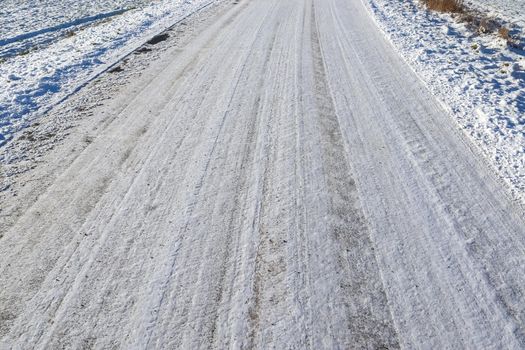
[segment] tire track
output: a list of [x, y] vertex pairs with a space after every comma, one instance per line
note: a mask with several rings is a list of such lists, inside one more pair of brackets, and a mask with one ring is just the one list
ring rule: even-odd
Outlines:
[[[264, 74], [268, 69], [269, 63], [275, 44], [277, 28], [275, 28], [271, 37], [268, 41], [270, 45], [265, 49], [266, 53], [260, 72], [260, 77], [257, 84], [256, 93], [250, 99], [254, 98], [253, 106], [250, 111], [246, 128], [243, 132], [247, 137], [240, 143], [244, 145], [239, 166], [239, 171], [235, 182], [237, 190], [234, 201], [237, 205], [233, 210], [228, 226], [228, 232], [235, 232], [239, 230], [242, 224], [244, 213], [248, 209], [247, 202], [247, 190], [250, 185], [250, 179], [249, 174], [255, 170], [256, 162], [254, 162], [254, 156], [258, 138], [262, 128], [260, 123], [261, 107], [261, 100], [264, 93], [264, 85], [266, 78]], [[227, 242], [224, 252], [223, 264], [221, 268], [220, 279], [220, 288], [218, 292], [218, 306], [214, 313], [214, 319], [210, 343], [222, 348], [230, 346], [229, 344], [224, 344], [225, 339], [219, 340], [217, 333], [217, 329], [220, 325], [219, 311], [225, 303], [231, 306], [232, 300], [232, 286], [226, 284], [228, 276], [237, 271], [236, 261], [239, 256], [239, 248], [238, 244], [240, 240], [238, 236], [228, 235]], [[237, 245], [235, 249], [235, 257], [232, 255], [231, 248], [234, 243], [234, 238], [237, 238]], [[224, 293], [227, 288], [230, 293], [228, 295], [228, 302], [225, 301], [226, 296]], [[259, 37], [254, 40], [261, 40]]]
[[451, 127], [452, 123], [440, 106], [379, 32], [369, 31], [374, 26], [361, 3], [332, 0], [323, 9], [322, 32], [328, 53], [330, 83], [334, 85], [336, 109], [341, 116], [343, 135], [351, 147], [348, 153], [357, 174], [358, 185], [367, 216], [371, 223], [371, 230], [385, 287], [401, 346], [407, 347], [476, 348], [518, 348], [523, 339], [523, 321], [519, 319], [519, 284], [525, 274], [518, 261], [522, 260], [523, 224], [499, 187], [487, 176], [489, 172], [476, 162], [474, 155]]
[[[439, 131], [425, 113], [438, 120], [440, 111], [418, 91], [400, 65], [357, 3], [343, 0], [265, 1], [237, 1], [183, 50], [168, 52], [163, 62], [174, 61], [143, 80], [143, 89], [111, 110], [119, 114], [104, 126], [104, 130], [52, 186], [57, 193], [41, 197], [12, 229], [23, 234], [12, 248], [0, 246], [2, 264], [13, 264], [0, 279], [6, 286], [0, 290], [2, 345], [35, 348], [234, 348], [321, 349], [383, 348], [511, 344], [520, 336], [521, 252], [524, 245], [513, 211], [505, 224], [505, 202], [481, 181], [483, 170], [470, 176], [470, 182], [456, 176], [468, 172], [469, 161], [454, 163], [445, 157], [447, 148], [461, 150], [446, 131]], [[93, 191], [102, 192], [100, 199], [68, 198]], [[487, 307], [494, 309], [494, 325], [484, 312]], [[462, 185], [478, 191], [474, 202]], [[414, 113], [435, 128], [422, 128]], [[502, 314], [502, 303], [519, 305]], [[511, 230], [500, 240], [497, 229]], [[467, 239], [476, 239], [467, 246], [457, 243]], [[453, 166], [463, 167], [462, 173], [448, 169]], [[393, 90], [393, 82], [407, 89]], [[503, 342], [493, 335], [502, 333]]]
[[355, 348], [399, 348], [399, 343], [381, 278], [367, 221], [362, 211], [352, 169], [346, 156], [347, 152], [325, 72], [323, 55], [319, 37], [315, 7], [313, 2], [311, 29], [314, 70], [315, 102], [317, 107], [320, 130], [322, 139], [321, 143], [325, 180], [327, 185], [329, 202], [328, 214], [330, 218], [328, 229], [339, 247], [337, 261], [341, 276], [340, 285], [347, 316], [347, 326], [350, 342], [344, 345]]

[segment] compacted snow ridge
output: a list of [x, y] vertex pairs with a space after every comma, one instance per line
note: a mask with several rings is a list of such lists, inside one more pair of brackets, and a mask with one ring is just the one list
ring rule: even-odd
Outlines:
[[[449, 110], [439, 89], [429, 90], [428, 75], [419, 76], [377, 25], [364, 1], [358, 0], [224, 0], [195, 13], [141, 45], [14, 136], [0, 152], [0, 349], [521, 349], [525, 348], [525, 225], [523, 211], [456, 123], [460, 101]], [[522, 86], [510, 74], [499, 78], [490, 67], [485, 70], [497, 80], [502, 110], [518, 112], [520, 107], [507, 96]], [[518, 114], [511, 114], [501, 127], [502, 139], [487, 138], [487, 145], [509, 150], [519, 129]], [[467, 87], [453, 80], [450, 103]], [[450, 29], [446, 17], [427, 16]], [[441, 46], [428, 46], [425, 58]], [[473, 87], [471, 98], [484, 102]], [[466, 130], [487, 132], [473, 124]]]
[[[509, 48], [504, 40], [493, 34], [487, 35], [480, 35], [467, 28], [465, 23], [461, 23], [447, 14], [440, 14], [428, 11], [416, 0], [401, 1], [391, 0], [365, 0], [377, 22], [397, 49], [418, 74], [435, 96], [450, 107], [450, 111], [460, 127], [475, 143], [500, 176], [507, 183], [512, 194], [518, 200], [525, 201], [525, 51]], [[517, 33], [522, 33], [519, 21], [501, 20]], [[524, 1], [502, 1], [493, 3], [494, 7], [516, 4]], [[525, 7], [516, 6], [516, 19], [522, 18], [525, 11]], [[488, 14], [487, 10], [479, 10]]]
[[161, 31], [179, 19], [180, 19], [214, 0], [165, 0], [155, 1], [123, 0], [111, 1], [107, 0], [87, 1], [42, 1], [37, 5], [29, 1], [2, 0], [0, 4], [0, 94], [0, 146], [10, 139], [15, 131], [19, 130], [76, 89], [78, 85], [120, 58], [147, 38]]

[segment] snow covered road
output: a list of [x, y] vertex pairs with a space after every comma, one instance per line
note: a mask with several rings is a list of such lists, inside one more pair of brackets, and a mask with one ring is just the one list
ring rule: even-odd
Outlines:
[[[158, 349], [230, 348], [289, 349], [418, 348], [524, 348], [525, 342], [525, 228], [521, 207], [510, 201], [504, 189], [431, 94], [383, 36], [359, 0], [242, 0], [230, 2], [185, 48], [166, 52], [165, 66], [128, 96], [116, 97], [104, 111], [112, 116], [100, 126], [101, 130], [27, 209], [17, 213], [0, 239], [0, 347], [26, 349], [87, 348]], [[43, 176], [48, 166], [35, 169]]]

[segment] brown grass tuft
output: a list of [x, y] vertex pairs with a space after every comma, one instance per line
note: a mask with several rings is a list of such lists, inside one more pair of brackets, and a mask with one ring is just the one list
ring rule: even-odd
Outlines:
[[509, 40], [511, 39], [510, 34], [510, 33], [509, 29], [503, 26], [501, 27], [500, 27], [498, 31], [498, 35], [503, 39], [508, 41]]
[[[521, 50], [524, 49], [523, 39], [515, 35], [511, 34], [509, 29], [502, 25], [501, 21], [496, 18], [489, 17], [488, 15], [470, 8], [464, 4], [464, 0], [420, 0], [422, 4], [426, 6], [430, 10], [442, 12], [452, 13], [451, 17], [455, 18], [457, 21], [466, 23], [466, 27], [473, 32], [479, 34], [496, 34], [505, 41], [509, 47]], [[472, 48], [477, 51], [477, 44], [475, 49], [473, 46]]]
[[442, 12], [457, 13], [463, 13], [464, 9], [463, 0], [423, 0], [423, 3], [431, 10]]

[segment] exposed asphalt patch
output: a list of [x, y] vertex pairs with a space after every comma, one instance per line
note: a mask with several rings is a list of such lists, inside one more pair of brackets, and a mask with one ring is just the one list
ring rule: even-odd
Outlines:
[[120, 66], [116, 66], [118, 67], [113, 68], [110, 70], [108, 71], [111, 73], [118, 73], [123, 71], [124, 69]]
[[143, 47], [136, 50], [136, 54], [138, 54], [150, 52], [152, 51], [152, 49], [147, 47]]
[[169, 34], [163, 33], [165, 34], [160, 34], [155, 36], [147, 42], [147, 44], [154, 45], [158, 44], [159, 43], [168, 39], [169, 38]]

